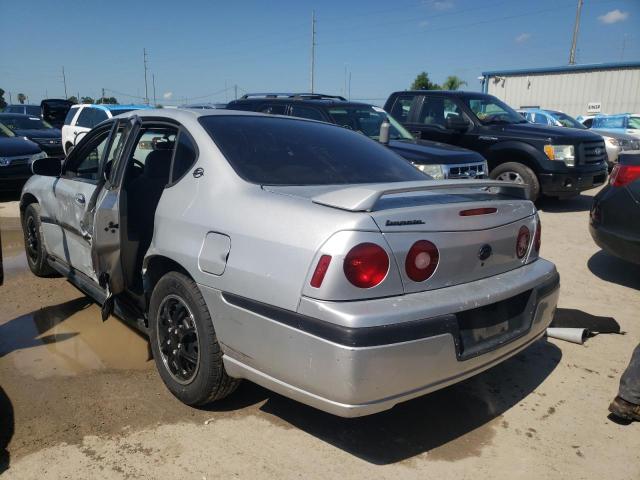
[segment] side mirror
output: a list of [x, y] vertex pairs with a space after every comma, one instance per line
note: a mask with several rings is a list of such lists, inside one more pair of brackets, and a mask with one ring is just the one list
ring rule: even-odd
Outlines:
[[59, 158], [46, 157], [34, 161], [31, 166], [32, 173], [36, 175], [57, 177], [61, 175], [62, 166], [61, 162]]
[[385, 144], [385, 145], [389, 143], [390, 133], [390, 123], [386, 120], [381, 123], [380, 128], [379, 137], [379, 141], [381, 144]]
[[445, 128], [449, 130], [458, 131], [462, 131], [467, 130], [470, 124], [466, 119], [461, 116], [455, 115], [450, 115], [445, 120]]

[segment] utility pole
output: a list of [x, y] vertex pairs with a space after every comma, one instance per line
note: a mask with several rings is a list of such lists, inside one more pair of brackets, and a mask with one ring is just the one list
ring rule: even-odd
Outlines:
[[157, 105], [156, 96], [155, 79], [155, 74], [152, 74], [153, 95], [153, 97], [154, 103], [153, 101], [154, 107]]
[[144, 70], [145, 90], [145, 104], [149, 104], [148, 90], [147, 79], [147, 59], [146, 48], [143, 48], [143, 58]]
[[576, 49], [579, 30], [580, 19], [581, 15], [581, 9], [583, 4], [583, 0], [578, 0], [577, 4], [577, 8], [575, 21], [571, 47], [569, 59], [569, 65], [574, 65], [575, 63]]
[[65, 72], [64, 66], [62, 66], [62, 72], [64, 87], [65, 95], [65, 99], [68, 98], [67, 93], [66, 77]]
[[238, 96], [237, 98], [238, 85], [236, 83], [234, 86], [234, 97], [237, 101]]
[[314, 85], [315, 63], [315, 48], [316, 44], [315, 39], [316, 32], [315, 27], [316, 23], [315, 14], [315, 9], [312, 12], [312, 19], [311, 28], [312, 32], [311, 41], [311, 55], [310, 78], [310, 93], [314, 93]]
[[351, 96], [351, 71], [349, 71], [348, 88], [348, 97], [347, 97], [350, 102]]
[[12, 94], [11, 92], [7, 92], [9, 93], [10, 100], [9, 104], [10, 104], [14, 103], [12, 101]]

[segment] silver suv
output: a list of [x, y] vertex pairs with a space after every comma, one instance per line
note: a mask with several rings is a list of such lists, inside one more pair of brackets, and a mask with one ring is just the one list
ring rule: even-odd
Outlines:
[[44, 158], [33, 163], [34, 176], [26, 184], [20, 202], [29, 267], [38, 276], [61, 274], [102, 305], [103, 317], [113, 312], [148, 334], [157, 367], [170, 392], [188, 405], [201, 405], [230, 394], [242, 377], [314, 407], [345, 417], [372, 414], [474, 375], [517, 353], [541, 337], [553, 317], [559, 293], [559, 277], [553, 264], [539, 257], [540, 225], [537, 212], [520, 185], [482, 180], [434, 181], [376, 141], [342, 127], [314, 121], [244, 112], [180, 109], [131, 112], [99, 124], [79, 142], [62, 165]]

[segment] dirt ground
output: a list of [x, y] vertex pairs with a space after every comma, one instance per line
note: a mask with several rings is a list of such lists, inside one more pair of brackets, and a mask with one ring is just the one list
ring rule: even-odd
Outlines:
[[102, 323], [98, 308], [62, 279], [36, 279], [27, 269], [15, 203], [0, 203], [0, 223], [5, 264], [5, 284], [0, 290], [0, 472], [7, 479], [64, 478], [175, 478], [192, 479], [233, 478], [369, 478], [622, 479], [640, 479], [640, 424], [620, 425], [607, 418], [607, 405], [617, 391], [618, 379], [640, 337], [640, 269], [604, 254], [592, 243], [587, 227], [592, 191], [573, 200], [542, 203], [543, 240], [542, 255], [556, 263], [562, 279], [558, 318], [584, 325], [619, 325], [626, 335], [601, 334], [589, 339], [584, 346], [544, 339], [499, 366], [459, 384], [370, 417], [347, 420], [319, 412], [246, 382], [228, 399], [202, 411], [184, 406], [168, 393], [157, 374], [145, 339], [113, 317]]

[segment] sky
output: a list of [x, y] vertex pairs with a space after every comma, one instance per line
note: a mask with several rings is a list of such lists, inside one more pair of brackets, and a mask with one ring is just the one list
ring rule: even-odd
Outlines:
[[[0, 87], [6, 91], [5, 100], [24, 92], [32, 104], [44, 98], [62, 98], [65, 94], [62, 67], [66, 75], [67, 95], [100, 97], [102, 89], [121, 103], [141, 103], [145, 96], [143, 49], [148, 51], [148, 96], [153, 102], [155, 82], [156, 104], [169, 104], [227, 101], [248, 92], [310, 92], [311, 11], [316, 15], [315, 91], [382, 104], [392, 91], [407, 89], [417, 74], [426, 70], [431, 80], [441, 84], [448, 75], [457, 75], [468, 83], [464, 89], [480, 90], [479, 74], [488, 70], [567, 65], [578, 0], [418, 0], [318, 1], [294, 0], [248, 1], [156, 1], [0, 0], [3, 39], [0, 43]], [[583, 0], [576, 63], [640, 61], [640, 0]]]

